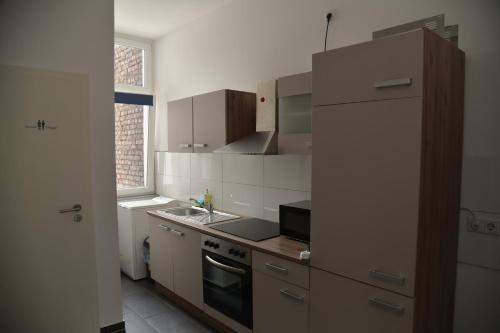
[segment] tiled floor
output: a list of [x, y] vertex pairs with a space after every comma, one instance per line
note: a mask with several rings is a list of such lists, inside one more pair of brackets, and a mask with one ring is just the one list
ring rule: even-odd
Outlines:
[[122, 275], [122, 286], [124, 319], [127, 333], [215, 333], [215, 332], [180, 309], [164, 297], [156, 292], [152, 280], [146, 280], [134, 281]]

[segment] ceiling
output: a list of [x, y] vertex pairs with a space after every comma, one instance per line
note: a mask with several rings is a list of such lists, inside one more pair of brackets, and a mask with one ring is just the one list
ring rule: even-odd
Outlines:
[[233, 0], [115, 0], [115, 31], [121, 33], [152, 39], [160, 37], [173, 30], [198, 18], [209, 13], [217, 8], [227, 4]]

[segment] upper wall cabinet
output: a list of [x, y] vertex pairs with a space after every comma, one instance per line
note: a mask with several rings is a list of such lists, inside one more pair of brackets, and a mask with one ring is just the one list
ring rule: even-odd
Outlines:
[[423, 78], [422, 70], [424, 58], [424, 41], [422, 33], [408, 33], [367, 42], [337, 49], [332, 52], [325, 52], [314, 55], [313, 68], [314, 75], [313, 86], [313, 105], [317, 106], [357, 102], [422, 96]]
[[278, 81], [279, 115], [278, 151], [282, 154], [310, 154], [312, 149], [311, 126], [311, 112], [312, 72], [299, 74], [280, 78]]
[[168, 102], [168, 152], [186, 152], [207, 153], [255, 132], [256, 124], [255, 106], [256, 96], [252, 93], [229, 90], [221, 90], [184, 99]]

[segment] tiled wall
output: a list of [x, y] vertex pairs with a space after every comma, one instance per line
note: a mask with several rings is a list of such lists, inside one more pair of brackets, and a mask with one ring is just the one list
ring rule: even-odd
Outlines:
[[280, 204], [310, 199], [311, 177], [311, 155], [271, 155], [265, 156], [230, 154], [194, 154], [157, 152], [156, 157], [155, 173], [156, 185], [156, 192], [161, 195], [187, 201], [189, 197], [198, 198], [202, 196], [207, 188], [213, 194], [215, 207], [242, 215], [258, 217], [278, 222], [278, 209]]

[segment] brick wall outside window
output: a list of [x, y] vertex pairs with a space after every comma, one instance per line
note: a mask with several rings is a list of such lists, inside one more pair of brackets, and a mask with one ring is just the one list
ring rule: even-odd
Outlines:
[[[125, 188], [144, 187], [144, 107], [139, 105], [115, 104], [115, 138], [116, 160], [116, 179], [118, 188]], [[143, 58], [141, 49], [115, 45], [114, 51], [115, 57], [115, 84], [119, 83], [124, 84], [138, 86], [142, 86], [142, 76]]]

